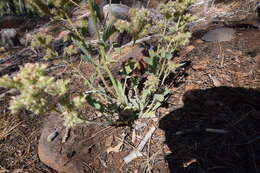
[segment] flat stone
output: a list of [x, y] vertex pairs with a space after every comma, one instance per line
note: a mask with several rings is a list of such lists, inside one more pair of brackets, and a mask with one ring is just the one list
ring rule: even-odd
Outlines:
[[103, 9], [104, 16], [108, 18], [107, 19], [108, 23], [112, 22], [113, 20], [120, 19], [124, 20], [127, 19], [128, 15], [128, 10], [129, 12], [130, 7], [127, 6], [122, 4], [108, 4], [104, 6]]
[[223, 27], [221, 28], [219, 28], [208, 31], [202, 38], [202, 40], [210, 42], [217, 42], [230, 41], [234, 38], [235, 30], [231, 28]]

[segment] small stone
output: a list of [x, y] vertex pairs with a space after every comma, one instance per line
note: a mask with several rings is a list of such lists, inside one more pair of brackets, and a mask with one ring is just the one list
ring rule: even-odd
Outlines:
[[214, 76], [213, 76], [210, 74], [208, 74], [209, 77], [212, 81], [215, 87], [219, 87], [222, 86], [221, 82]]
[[211, 42], [215, 42], [230, 41], [234, 38], [235, 30], [231, 28], [221, 27], [223, 28], [219, 28], [208, 31], [202, 38], [202, 40]]
[[47, 141], [50, 142], [51, 142], [58, 136], [58, 132], [56, 131], [54, 132], [53, 132], [47, 137]]
[[5, 47], [0, 47], [0, 53], [5, 52], [6, 51]]
[[0, 31], [1, 43], [1, 44], [6, 46], [6, 45], [10, 48], [14, 47], [15, 46], [20, 46], [21, 44], [17, 34], [17, 31], [15, 29], [11, 28], [9, 29], [3, 29]]

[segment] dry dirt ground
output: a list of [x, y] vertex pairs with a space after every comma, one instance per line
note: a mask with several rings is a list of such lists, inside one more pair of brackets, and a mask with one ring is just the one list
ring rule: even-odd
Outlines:
[[[200, 39], [204, 32], [194, 33], [190, 44], [185, 47], [176, 57], [176, 61], [186, 62], [186, 67], [177, 72], [171, 79], [171, 89], [173, 93], [160, 110], [158, 118], [139, 121], [147, 123], [146, 127], [136, 131], [136, 140], [132, 141], [133, 131], [128, 127], [107, 127], [91, 125], [78, 127], [72, 130], [72, 136], [79, 133], [81, 138], [75, 139], [74, 148], [70, 151], [79, 150], [76, 146], [85, 146], [85, 159], [77, 160], [77, 156], [83, 153], [72, 153], [69, 158], [82, 164], [86, 172], [101, 173], [110, 173], [128, 172], [135, 173], [144, 172], [165, 173], [169, 172], [174, 173], [254, 173], [260, 172], [260, 82], [260, 30], [249, 27], [236, 27], [235, 37], [232, 41], [219, 43], [211, 42], [205, 42]], [[46, 116], [37, 116], [29, 112], [25, 111], [18, 115], [11, 115], [8, 109], [9, 95], [0, 100], [0, 172], [56, 173], [52, 169], [41, 163], [38, 157], [38, 143], [44, 123], [54, 123]], [[124, 164], [123, 159], [141, 140], [152, 125], [157, 128], [144, 150], [145, 156], [139, 158], [128, 164]], [[67, 77], [72, 76], [71, 71], [62, 65], [59, 69], [53, 69], [52, 74], [58, 77]], [[107, 149], [116, 146], [123, 141], [121, 151], [107, 153]], [[75, 79], [75, 88], [71, 92], [76, 93], [85, 89], [76, 86], [81, 82]], [[88, 65], [81, 67], [87, 77], [91, 72]], [[86, 111], [90, 117], [95, 117], [93, 111], [86, 107]], [[19, 62], [21, 64], [34, 61], [30, 59]], [[17, 68], [9, 69], [13, 73]], [[6, 90], [1, 88], [0, 94]]]

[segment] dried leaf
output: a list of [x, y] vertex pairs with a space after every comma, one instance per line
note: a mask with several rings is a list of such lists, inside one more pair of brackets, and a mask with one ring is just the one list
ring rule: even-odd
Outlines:
[[113, 152], [117, 153], [120, 152], [124, 143], [124, 138], [114, 147], [112, 147], [112, 146], [107, 149], [107, 153]]

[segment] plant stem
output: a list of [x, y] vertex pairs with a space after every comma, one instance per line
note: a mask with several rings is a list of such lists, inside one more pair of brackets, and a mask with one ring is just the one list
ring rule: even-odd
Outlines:
[[72, 0], [68, 0], [76, 6], [80, 8], [80, 7], [81, 6]]
[[96, 68], [98, 75], [102, 81], [102, 82], [105, 86], [107, 90], [111, 95], [115, 96], [115, 95], [107, 83], [102, 73], [101, 72], [100, 68], [98, 67], [100, 66], [96, 66]]

